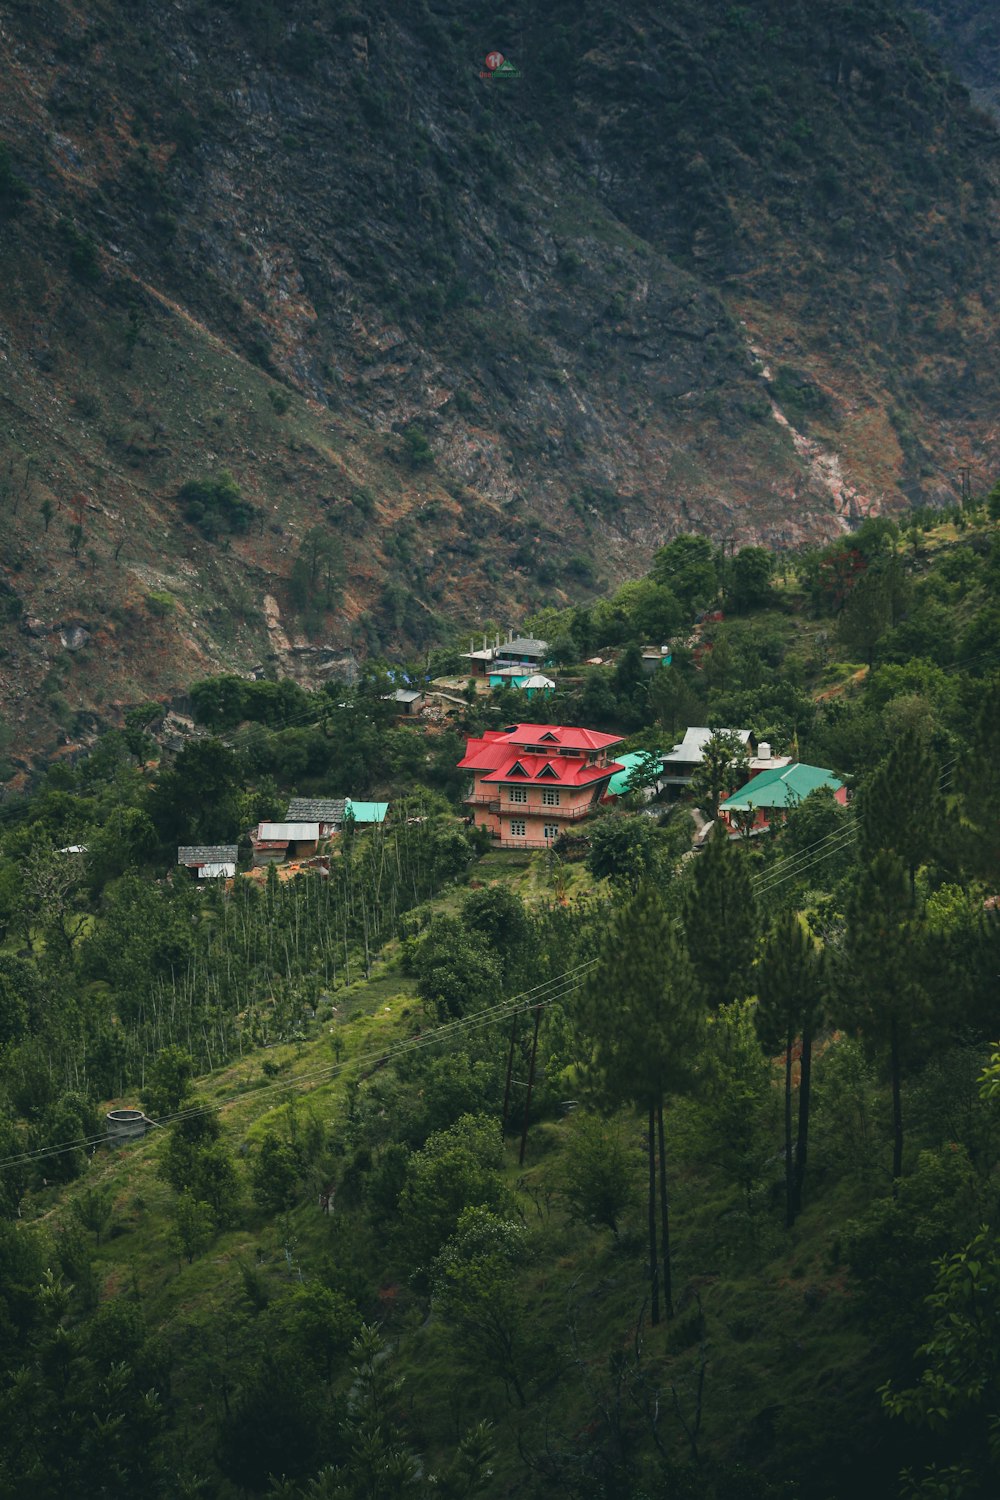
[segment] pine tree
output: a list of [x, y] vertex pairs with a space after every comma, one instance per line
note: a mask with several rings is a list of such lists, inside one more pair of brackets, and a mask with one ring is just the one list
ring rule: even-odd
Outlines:
[[592, 1046], [592, 1071], [604, 1102], [616, 1106], [630, 1101], [647, 1112], [649, 1251], [652, 1323], [660, 1321], [660, 1295], [656, 1218], [657, 1174], [657, 1139], [659, 1143], [659, 1184], [662, 1240], [662, 1288], [667, 1315], [672, 1317], [671, 1254], [665, 1154], [664, 1103], [668, 1095], [689, 1092], [695, 1084], [698, 1051], [704, 1023], [695, 977], [674, 923], [669, 918], [658, 890], [647, 882], [615, 913], [583, 1000], [583, 1024]]
[[704, 744], [701, 760], [692, 779], [690, 791], [695, 801], [705, 809], [710, 819], [716, 820], [720, 803], [734, 788], [749, 765], [746, 747], [734, 731], [715, 731]]
[[926, 996], [918, 978], [922, 940], [922, 925], [904, 860], [894, 853], [883, 851], [867, 866], [853, 892], [847, 916], [846, 948], [841, 965], [842, 986], [837, 1002], [846, 1023], [857, 1027], [867, 1043], [887, 1060], [892, 1089], [893, 1119], [893, 1181], [901, 1177], [904, 1139], [901, 1090], [903, 1070], [923, 1023], [927, 1006]]
[[[785, 1126], [786, 1224], [790, 1228], [801, 1207], [807, 1152], [811, 1081], [811, 1054], [813, 1037], [821, 1015], [822, 1001], [821, 951], [799, 915], [788, 912], [779, 918], [768, 935], [756, 967], [757, 1007], [754, 1020], [762, 1047], [771, 1054], [783, 1049], [785, 1058], [784, 1103]], [[801, 1035], [798, 1129], [794, 1149], [792, 1135], [792, 1070], [794, 1042]]]
[[993, 883], [1000, 875], [1000, 759], [997, 755], [997, 746], [1000, 742], [1000, 673], [994, 673], [982, 686], [975, 720], [967, 747], [958, 768], [958, 780], [962, 790], [966, 816], [976, 829], [972, 863]]
[[941, 840], [945, 823], [945, 807], [938, 761], [923, 738], [917, 734], [908, 734], [901, 737], [859, 790], [855, 803], [863, 856], [871, 861], [881, 849], [897, 854], [907, 868], [912, 890], [918, 868], [933, 856]]
[[722, 828], [717, 826], [694, 865], [692, 879], [685, 896], [684, 921], [688, 950], [705, 999], [713, 1008], [748, 994], [751, 967], [758, 933], [758, 910], [746, 852], [740, 845], [729, 840]]

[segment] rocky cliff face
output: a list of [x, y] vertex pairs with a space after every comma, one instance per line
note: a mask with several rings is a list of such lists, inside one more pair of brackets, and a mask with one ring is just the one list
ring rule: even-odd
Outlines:
[[[555, 0], [510, 12], [451, 0], [342, 5], [264, 0], [99, 0], [85, 8], [27, 0], [3, 21], [0, 189], [0, 356], [5, 654], [0, 669], [7, 716], [19, 736], [178, 685], [217, 666], [310, 671], [339, 653], [422, 648], [452, 619], [500, 618], [643, 567], [651, 549], [683, 527], [788, 545], [831, 534], [869, 510], [953, 496], [960, 462], [986, 481], [996, 426], [997, 135], [891, 3], [827, 0], [601, 5]], [[207, 526], [177, 492], [230, 470], [253, 511], [249, 524]], [[317, 588], [317, 531], [344, 556], [344, 592]], [[483, 66], [494, 49], [508, 54], [517, 77]], [[74, 651], [59, 636], [76, 626], [89, 634]]]

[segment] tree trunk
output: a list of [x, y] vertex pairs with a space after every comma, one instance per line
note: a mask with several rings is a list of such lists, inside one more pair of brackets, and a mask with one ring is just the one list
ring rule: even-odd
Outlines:
[[808, 1133], [811, 1098], [811, 1069], [812, 1035], [810, 1026], [806, 1025], [803, 1030], [802, 1041], [797, 1139], [795, 1153], [795, 1168], [793, 1209], [796, 1215], [802, 1211], [803, 1189], [807, 1158]]
[[541, 1011], [540, 1005], [535, 1011], [535, 1018], [526, 1095], [523, 1125], [519, 1156], [519, 1165], [524, 1164], [526, 1150], [528, 1131], [531, 1100], [534, 1080]]
[[656, 1211], [656, 1169], [655, 1130], [656, 1124], [654, 1107], [650, 1105], [648, 1117], [648, 1166], [649, 1172], [648, 1193], [649, 1264], [651, 1287], [651, 1322], [655, 1327], [660, 1321], [659, 1286], [659, 1272], [657, 1252]]
[[890, 1039], [893, 1112], [893, 1164], [892, 1175], [894, 1185], [902, 1175], [903, 1143], [903, 1124], [901, 1098], [901, 1069], [898, 1021], [892, 1018]]
[[791, 1228], [795, 1219], [794, 1202], [794, 1169], [792, 1121], [792, 1093], [791, 1089], [792, 1069], [792, 1053], [794, 1041], [794, 1033], [790, 1031], [786, 1039], [784, 1119], [785, 1127], [785, 1170], [786, 1192], [786, 1228]]
[[513, 1062], [517, 1030], [518, 1012], [515, 1011], [512, 1020], [510, 1040], [507, 1064], [502, 1123], [502, 1136], [505, 1136], [508, 1121]]
[[667, 1189], [665, 1150], [664, 1115], [662, 1096], [657, 1103], [657, 1118], [661, 1223], [663, 1281], [663, 1291], [665, 1311], [668, 1319], [673, 1317], [671, 1255], [669, 1227], [669, 1203]]

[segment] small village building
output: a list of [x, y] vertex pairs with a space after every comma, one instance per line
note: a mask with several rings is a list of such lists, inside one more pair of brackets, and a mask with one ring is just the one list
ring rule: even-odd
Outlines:
[[287, 821], [283, 822], [261, 822], [251, 836], [253, 849], [253, 865], [257, 867], [289, 860], [300, 861], [317, 855], [320, 842], [341, 835], [346, 827], [368, 826], [385, 822], [389, 808], [389, 802], [359, 801], [348, 798], [294, 798], [289, 801]]
[[756, 754], [758, 746], [755, 735], [749, 730], [715, 730], [705, 727], [688, 728], [682, 741], [674, 747], [664, 758], [663, 785], [677, 797], [687, 790], [704, 756], [705, 746], [714, 733], [735, 733], [751, 757]]
[[470, 738], [459, 767], [473, 772], [473, 785], [465, 799], [477, 826], [486, 828], [499, 848], [548, 848], [566, 827], [597, 812], [613, 775], [623, 767], [608, 755], [612, 747], [621, 743], [623, 738], [590, 730], [543, 724], [518, 724], [504, 731], [487, 730], [481, 738]]
[[216, 878], [230, 878], [235, 876], [238, 857], [238, 845], [219, 845], [215, 846], [178, 846], [177, 864], [191, 870], [199, 879]]
[[280, 862], [286, 859], [300, 860], [317, 854], [320, 837], [320, 825], [318, 821], [289, 821], [285, 822], [260, 822], [252, 839], [254, 866]]
[[315, 822], [319, 823], [319, 838], [327, 838], [340, 831], [343, 823], [346, 804], [346, 798], [291, 798], [286, 813], [286, 821], [290, 823]]
[[847, 805], [847, 787], [829, 770], [793, 761], [783, 767], [761, 772], [719, 805], [719, 817], [734, 837], [742, 833], [754, 834], [764, 832], [777, 823], [784, 822], [790, 808], [798, 805], [812, 792], [822, 787], [830, 787], [838, 804]]
[[489, 685], [491, 689], [506, 686], [524, 691], [529, 700], [536, 694], [540, 693], [544, 696], [549, 696], [555, 688], [555, 681], [541, 673], [529, 671], [525, 666], [500, 668], [489, 673]]
[[652, 676], [659, 667], [670, 664], [672, 660], [672, 651], [669, 645], [665, 644], [658, 647], [643, 647], [641, 664], [643, 675]]
[[474, 677], [487, 677], [498, 674], [505, 669], [519, 668], [528, 675], [544, 666], [549, 656], [549, 643], [536, 638], [516, 637], [509, 630], [507, 640], [503, 642], [496, 636], [493, 645], [488, 645], [486, 635], [481, 649], [476, 649], [471, 641], [469, 651], [462, 654], [462, 660], [469, 663], [469, 674]]
[[415, 716], [419, 714], [424, 704], [425, 699], [423, 693], [417, 690], [400, 688], [395, 690], [388, 698], [395, 703], [397, 713], [402, 715]]

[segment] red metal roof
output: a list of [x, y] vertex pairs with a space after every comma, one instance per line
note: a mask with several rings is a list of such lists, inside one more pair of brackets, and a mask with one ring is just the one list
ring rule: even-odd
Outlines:
[[604, 749], [623, 742], [623, 737], [582, 728], [528, 723], [514, 726], [502, 736], [508, 744], [515, 745], [532, 746], [551, 743], [554, 748], [574, 749], [580, 751], [590, 751]]
[[252, 846], [254, 850], [278, 850], [287, 849], [289, 841], [263, 840], [254, 840]]
[[[541, 724], [518, 724], [505, 731], [486, 731], [482, 737], [468, 740], [465, 757], [459, 763], [459, 768], [481, 770], [498, 770], [513, 751], [521, 747], [538, 754], [556, 753], [567, 750], [582, 754], [603, 750], [623, 742], [623, 737], [581, 728]], [[560, 777], [565, 782], [572, 778]]]
[[511, 758], [511, 749], [502, 739], [489, 739], [485, 738], [470, 738], [467, 742], [465, 757], [458, 763], [458, 768], [480, 770], [494, 770]]
[[[609, 780], [611, 775], [626, 768], [613, 761], [601, 766], [587, 764], [583, 759], [519, 753], [508, 749], [502, 764], [481, 778], [483, 784], [511, 783], [524, 785], [535, 783], [544, 786], [584, 786], [603, 780]], [[522, 771], [515, 771], [514, 767], [520, 767]]]

